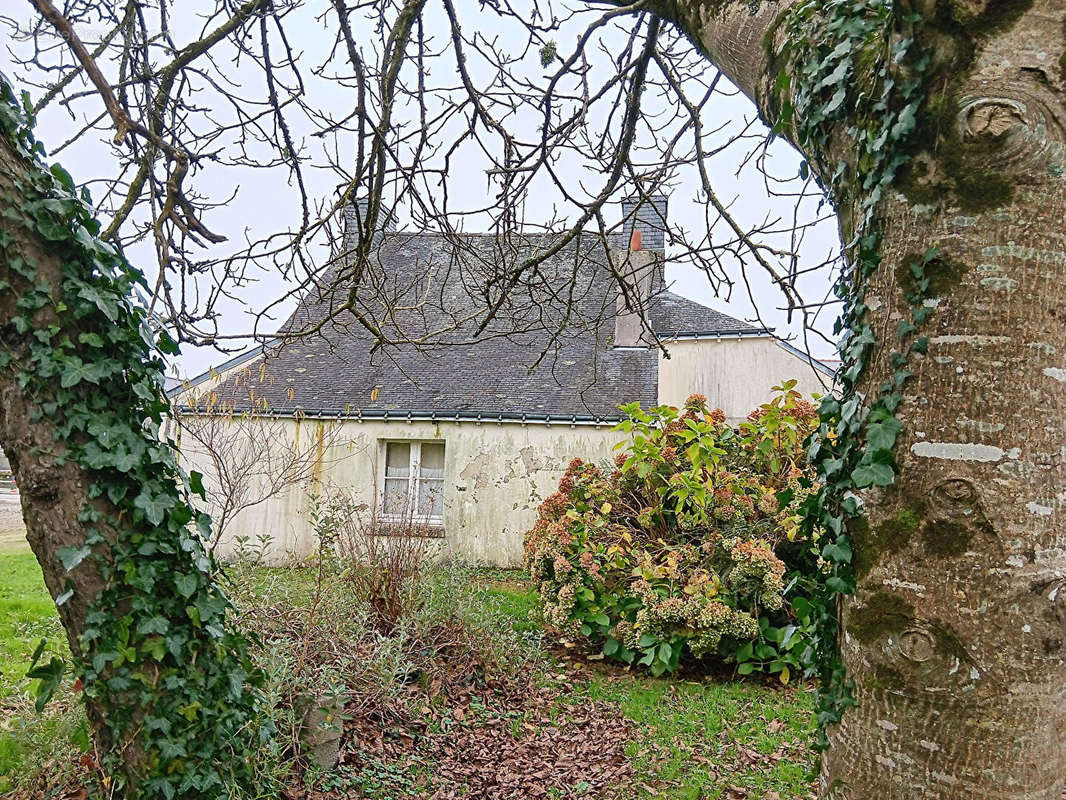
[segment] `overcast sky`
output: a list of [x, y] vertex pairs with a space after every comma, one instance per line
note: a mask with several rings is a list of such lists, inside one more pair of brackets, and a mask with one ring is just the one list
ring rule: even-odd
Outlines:
[[[297, 195], [284, 172], [222, 166], [203, 173], [196, 185], [201, 192], [219, 201], [233, 195], [231, 202], [210, 214], [210, 226], [230, 241], [220, 247], [237, 250], [243, 242], [292, 225], [297, 211]], [[736, 286], [730, 296], [718, 294], [704, 275], [690, 266], [670, 264], [666, 272], [673, 291], [741, 319], [755, 321], [757, 316], [799, 347], [805, 346], [799, 322], [786, 323], [781, 295], [759, 276], [752, 281], [757, 310], [742, 287]], [[770, 196], [755, 161], [742, 166], [752, 140], [725, 150], [706, 165], [720, 198], [731, 204], [731, 213], [743, 223], [757, 224], [768, 216], [788, 221], [794, 217], [794, 203]], [[448, 185], [453, 207], [484, 205], [488, 186], [485, 160], [473, 146], [459, 150]], [[108, 143], [88, 136], [56, 156], [78, 181], [91, 182], [115, 173], [114, 158]], [[283, 294], [276, 275], [265, 270], [260, 279], [224, 305], [223, 327], [229, 332], [248, 331], [250, 315]], [[51, 152], [71, 137], [87, 117], [102, 112], [102, 104], [92, 96], [71, 111], [53, 103], [38, 119], [37, 134]], [[707, 231], [706, 218], [695, 169], [683, 171], [670, 194], [669, 216], [698, 237]], [[310, 3], [305, 10], [287, 18], [286, 30], [294, 49], [312, 56], [328, 47], [333, 34], [325, 28], [317, 3]], [[724, 125], [720, 138], [725, 141], [756, 114], [753, 105], [741, 95], [715, 97], [706, 113], [712, 126]], [[308, 98], [339, 117], [353, 104], [351, 91], [326, 79], [307, 84]], [[805, 262], [816, 265], [839, 246], [835, 224], [830, 218], [807, 236], [802, 252]], [[800, 169], [800, 157], [780, 139], [769, 146], [763, 168], [779, 175], [795, 175]], [[187, 377], [229, 357], [209, 348], [187, 348], [172, 369]], [[547, 218], [559, 200], [546, 185], [533, 191], [522, 210], [534, 222]], [[326, 169], [309, 169], [305, 176], [312, 196], [328, 198], [338, 184], [337, 174]], [[801, 283], [808, 303], [825, 298], [832, 277], [825, 272], [806, 276]], [[321, 142], [298, 129], [294, 133], [304, 148], [309, 166], [325, 160]], [[154, 276], [154, 252], [143, 244], [126, 253], [133, 262]], [[17, 50], [0, 52], [0, 69], [10, 77], [20, 73]], [[466, 0], [460, 8], [479, 24], [494, 24], [478, 11], [476, 0]], [[260, 80], [253, 72], [236, 65], [230, 75], [235, 82]], [[559, 50], [564, 52], [577, 35], [574, 26], [559, 33]], [[830, 346], [811, 338], [812, 353], [821, 358], [834, 355]], [[820, 317], [818, 327], [828, 335], [836, 310], [830, 307]], [[801, 210], [801, 221], [826, 212], [809, 201]], [[33, 11], [27, 2], [12, 13], [26, 21]], [[455, 81], [453, 76], [440, 64], [437, 79]], [[81, 29], [78, 34], [88, 42], [101, 32]], [[182, 32], [179, 18], [177, 31], [192, 38], [198, 29], [192, 24]], [[291, 303], [278, 309], [277, 326], [291, 309]], [[468, 231], [479, 230], [477, 217], [463, 222]], [[182, 0], [183, 11], [195, 9], [197, 0]], [[410, 227], [410, 219], [401, 208], [400, 227]], [[95, 198], [101, 194], [99, 187], [90, 183]], [[336, 144], [342, 159], [346, 142]], [[574, 215], [563, 206], [563, 214]]]

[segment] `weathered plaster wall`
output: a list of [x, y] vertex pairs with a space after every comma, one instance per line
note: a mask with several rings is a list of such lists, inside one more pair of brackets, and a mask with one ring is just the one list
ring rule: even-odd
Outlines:
[[[347, 421], [340, 423], [311, 419], [284, 421], [286, 437], [320, 437], [324, 426], [341, 424], [342, 435], [326, 437], [333, 444], [323, 449], [320, 479], [327, 485], [350, 491], [354, 498], [369, 505], [375, 503], [379, 445], [384, 440], [443, 440], [445, 444], [445, 540], [446, 548], [466, 560], [505, 566], [521, 565], [523, 532], [533, 524], [539, 503], [554, 490], [568, 462], [577, 455], [593, 462], [614, 457], [613, 445], [622, 437], [607, 427], [508, 423], [372, 421]], [[223, 558], [232, 553], [237, 537], [247, 536], [253, 543], [261, 533], [272, 537], [266, 558], [275, 563], [312, 554], [315, 545], [308, 516], [308, 486], [293, 486], [259, 505], [239, 512], [217, 551]], [[204, 456], [188, 442], [181, 442], [183, 467], [210, 475]], [[239, 432], [239, 420], [232, 427]]]
[[[465, 559], [499, 565], [519, 565], [522, 558], [522, 534], [533, 524], [538, 504], [555, 489], [565, 465], [575, 456], [596, 461], [614, 456], [613, 445], [622, 438], [608, 427], [484, 422], [329, 421], [285, 419], [280, 426], [284, 436], [306, 444], [322, 436], [323, 426], [342, 425], [341, 433], [328, 436], [315, 477], [325, 485], [349, 491], [357, 501], [372, 506], [377, 500], [378, 452], [383, 440], [445, 440], [445, 547]], [[767, 336], [724, 339], [679, 340], [668, 343], [671, 358], [659, 361], [658, 402], [680, 406], [693, 391], [706, 395], [710, 406], [722, 408], [734, 423], [769, 398], [771, 387], [786, 379], [796, 378], [803, 393], [823, 393], [826, 376]], [[271, 538], [266, 558], [274, 563], [310, 555], [316, 547], [308, 516], [308, 485], [292, 486], [271, 499], [237, 514], [217, 552], [224, 557], [232, 554], [238, 536], [253, 542], [262, 534]], [[184, 468], [203, 472], [206, 482], [212, 473], [204, 453], [196, 451], [193, 441], [181, 441]], [[193, 393], [202, 395], [223, 381], [236, 379], [245, 369], [258, 376], [255, 358], [196, 386]], [[240, 417], [233, 419], [232, 430], [239, 436]]]
[[680, 407], [691, 393], [705, 394], [710, 408], [721, 408], [732, 423], [743, 420], [750, 412], [769, 399], [772, 387], [785, 380], [796, 379], [798, 389], [807, 395], [828, 393], [830, 377], [817, 371], [810, 363], [784, 348], [774, 338], [766, 337], [676, 340], [666, 343], [670, 358], [659, 355], [658, 402]]

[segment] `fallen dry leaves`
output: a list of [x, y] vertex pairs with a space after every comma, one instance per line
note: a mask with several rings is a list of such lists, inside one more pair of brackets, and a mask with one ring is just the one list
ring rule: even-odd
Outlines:
[[[404, 796], [432, 800], [503, 800], [554, 796], [610, 799], [631, 793], [635, 774], [625, 748], [635, 737], [634, 726], [613, 707], [603, 703], [568, 701], [568, 689], [585, 677], [578, 671], [557, 674], [548, 686], [536, 686], [529, 680], [474, 682], [447, 681], [430, 687], [421, 697], [416, 683], [409, 687], [408, 703], [350, 720], [341, 762], [355, 766], [376, 762], [401, 762], [410, 767], [424, 765], [422, 784]], [[338, 791], [304, 793], [292, 787], [287, 800], [321, 800], [359, 796]]]
[[429, 753], [435, 760], [433, 800], [449, 800], [460, 797], [492, 800], [524, 797], [541, 798], [554, 788], [563, 796], [584, 795], [603, 798], [615, 797], [619, 787], [628, 786], [633, 778], [633, 769], [625, 754], [625, 746], [632, 737], [631, 724], [613, 709], [596, 702], [583, 706], [555, 706], [557, 692], [542, 690], [528, 697], [524, 709], [524, 719], [515, 736], [507, 716], [494, 716], [481, 726], [461, 729], [456, 735], [437, 735], [431, 738]]

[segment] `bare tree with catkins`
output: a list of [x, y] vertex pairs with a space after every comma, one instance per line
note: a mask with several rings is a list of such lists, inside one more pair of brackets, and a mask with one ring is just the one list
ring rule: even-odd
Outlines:
[[[406, 2], [205, 2], [194, 37], [172, 2], [31, 1], [36, 14], [11, 22], [21, 81], [38, 110], [59, 104], [73, 112], [69, 138], [108, 136], [119, 168], [96, 187], [104, 241], [127, 247], [146, 241], [157, 255], [151, 308], [181, 342], [226, 344], [218, 304], [261, 274], [285, 289], [259, 314], [253, 335], [268, 334], [278, 302], [318, 285], [330, 260], [341, 254], [349, 301], [337, 309], [376, 334], [380, 347], [436, 345], [435, 338], [394, 329], [373, 242], [391, 208], [404, 207], [413, 223], [444, 235], [484, 301], [475, 319], [455, 319], [453, 329], [487, 331], [502, 308], [536, 285], [559, 291], [541, 262], [579, 238], [608, 247], [606, 204], [634, 190], [646, 197], [693, 168], [706, 202], [706, 226], [696, 234], [672, 228], [673, 256], [699, 266], [721, 291], [768, 280], [794, 312], [812, 320], [830, 300], [802, 297], [807, 266], [796, 255], [811, 216], [745, 224], [716, 189], [709, 164], [723, 146], [715, 110], [734, 86], [808, 159], [799, 177], [775, 178], [756, 129], [741, 132], [771, 191], [798, 201], [825, 191], [839, 217], [845, 256], [836, 298], [843, 309], [844, 400], [835, 429], [824, 428], [823, 474], [839, 493], [824, 498], [840, 585], [838, 644], [857, 705], [830, 723], [821, 792], [835, 798], [1059, 798], [1066, 778], [1063, 636], [1063, 366], [1064, 172], [1066, 8], [1060, 0], [829, 0], [684, 0], [606, 4]], [[204, 189], [208, 176], [236, 167], [281, 172], [292, 187], [294, 217], [289, 229], [238, 244], [222, 241], [211, 221], [227, 199]], [[490, 165], [484, 202], [476, 208], [452, 200], [469, 152]], [[461, 232], [474, 214], [496, 235], [492, 258], [471, 248]], [[364, 199], [355, 237], [339, 254], [335, 219], [357, 199]], [[309, 19], [329, 34], [329, 48], [302, 48], [294, 32]], [[35, 458], [8, 424], [0, 426], [4, 447], [21, 465]], [[328, 197], [309, 190], [311, 167], [329, 170], [341, 189]], [[547, 196], [559, 213], [524, 221], [523, 202]], [[34, 547], [43, 564], [55, 558], [53, 543], [43, 531]], [[323, 82], [345, 99], [326, 108], [314, 99]], [[551, 236], [535, 253], [518, 245], [533, 231]], [[4, 374], [3, 397], [32, 406]], [[18, 172], [5, 150], [3, 174]], [[27, 491], [23, 507], [46, 501]]]
[[[308, 421], [303, 438], [288, 436], [285, 425], [267, 410], [235, 412], [209, 396], [188, 398], [187, 412], [176, 411], [174, 420], [178, 429], [176, 438], [186, 458], [197, 464], [202, 471], [207, 509], [211, 514], [213, 525], [206, 543], [208, 551], [212, 553], [238, 515], [256, 507], [293, 486], [310, 484], [335, 462], [349, 456], [340, 421]], [[229, 379], [250, 381], [255, 378], [243, 369]]]

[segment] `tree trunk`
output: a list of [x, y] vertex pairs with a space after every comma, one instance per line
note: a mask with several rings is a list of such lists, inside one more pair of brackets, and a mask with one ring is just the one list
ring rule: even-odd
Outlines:
[[[78, 516], [89, 505], [88, 480], [74, 461], [62, 461], [68, 448], [55, 434], [53, 421], [39, 418], [39, 399], [28, 395], [20, 385], [15, 365], [29, 362], [33, 328], [19, 334], [9, 322], [21, 313], [17, 304], [28, 288], [27, 282], [10, 268], [16, 258], [35, 265], [41, 280], [54, 286], [62, 283], [60, 253], [51, 251], [47, 242], [16, 218], [16, 210], [22, 203], [34, 166], [17, 154], [7, 136], [0, 136], [0, 210], [0, 237], [4, 245], [0, 271], [0, 319], [5, 323], [0, 332], [0, 349], [11, 358], [11, 366], [0, 371], [0, 439], [18, 485], [28, 541], [41, 566], [46, 586], [54, 600], [73, 587], [75, 593], [57, 608], [71, 652], [76, 660], [85, 656], [80, 637], [91, 600], [97, 596], [105, 584], [97, 562], [89, 559], [68, 574], [58, 556], [60, 549], [82, 547], [87, 536]], [[86, 709], [99, 743], [106, 749], [111, 746], [99, 703], [89, 700]], [[34, 329], [44, 329], [62, 322], [54, 307], [43, 307], [34, 316]]]
[[71, 179], [58, 166], [46, 171], [38, 156], [29, 124], [9, 87], [0, 79], [0, 440], [18, 482], [28, 539], [58, 609], [84, 695], [90, 724], [111, 797], [221, 797], [228, 783], [244, 773], [255, 697], [246, 682], [252, 671], [245, 643], [227, 618], [229, 605], [217, 584], [193, 524], [205, 531], [209, 521], [192, 510], [172, 450], [157, 437], [161, 415], [168, 408], [161, 387], [162, 366], [143, 312], [128, 301], [132, 285], [143, 281], [113, 249], [94, 238], [98, 227], [86, 203], [75, 196]]
[[[875, 211], [883, 259], [865, 295], [878, 342], [862, 383], [868, 401], [895, 370], [890, 358], [898, 322], [910, 320], [911, 263], [936, 246], [925, 270], [931, 281], [924, 304], [933, 310], [918, 332], [930, 338], [927, 353], [911, 355], [898, 416], [905, 426], [894, 451], [902, 473], [892, 487], [863, 492], [864, 517], [852, 527], [859, 590], [843, 604], [843, 657], [859, 703], [832, 733], [821, 776], [824, 796], [860, 800], [1060, 799], [1066, 779], [1066, 576], [1066, 285], [1066, 4], [1059, 0], [984, 3], [955, 0], [920, 7], [936, 63], [953, 65], [938, 73], [922, 113], [914, 157]], [[768, 115], [783, 35], [779, 20], [789, 3], [767, 3], [753, 16], [744, 5], [678, 2], [666, 10]], [[840, 214], [847, 234], [854, 205], [847, 201]]]

